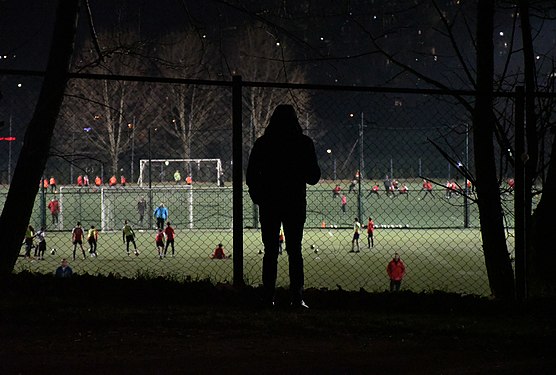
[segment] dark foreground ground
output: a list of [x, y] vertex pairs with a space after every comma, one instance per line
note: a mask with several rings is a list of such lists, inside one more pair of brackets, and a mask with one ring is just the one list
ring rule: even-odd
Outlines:
[[425, 294], [401, 293], [396, 295], [356, 292], [308, 290], [305, 296], [312, 309], [305, 311], [292, 311], [286, 305], [267, 311], [258, 305], [258, 290], [251, 288], [235, 289], [228, 285], [213, 285], [207, 282], [177, 283], [165, 280], [127, 280], [81, 276], [67, 281], [49, 277], [20, 274], [2, 282], [0, 301], [0, 374], [187, 374], [192, 373], [299, 374], [556, 374], [556, 343], [555, 302], [533, 301], [526, 304], [502, 303], [474, 297], [435, 293]]

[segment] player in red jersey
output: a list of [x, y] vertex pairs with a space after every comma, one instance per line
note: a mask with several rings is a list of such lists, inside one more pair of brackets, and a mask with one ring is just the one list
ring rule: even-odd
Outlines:
[[164, 251], [164, 257], [165, 257], [169, 246], [171, 245], [172, 251], [172, 257], [176, 256], [175, 255], [174, 241], [175, 237], [175, 232], [173, 227], [172, 227], [170, 222], [168, 220], [167, 225], [167, 226], [164, 231], [166, 238], [166, 245]]
[[73, 228], [72, 232], [73, 254], [73, 260], [77, 259], [76, 258], [76, 255], [77, 245], [79, 245], [81, 249], [83, 257], [83, 259], [86, 259], [85, 251], [82, 244], [83, 242], [84, 232], [80, 222], [77, 222], [76, 227]]
[[159, 228], [155, 237], [155, 241], [159, 258], [161, 259], [163, 258], [164, 244], [164, 234], [163, 230]]
[[374, 233], [375, 225], [373, 220], [370, 216], [368, 219], [367, 229], [368, 243], [368, 248], [370, 248], [374, 247]]

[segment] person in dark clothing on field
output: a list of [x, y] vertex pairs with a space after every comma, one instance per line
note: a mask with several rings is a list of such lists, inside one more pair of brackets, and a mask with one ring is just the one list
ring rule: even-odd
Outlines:
[[137, 203], [137, 209], [139, 216], [139, 221], [142, 226], [143, 224], [144, 216], [146, 208], [146, 201], [144, 197], [141, 197], [139, 201]]
[[[306, 219], [306, 184], [314, 185], [319, 181], [321, 173], [317, 160], [313, 141], [303, 134], [294, 108], [290, 105], [279, 105], [275, 109], [263, 136], [257, 139], [250, 154], [246, 179], [252, 201], [259, 206], [259, 215], [264, 252], [262, 271], [263, 286], [265, 293], [265, 303], [269, 306], [274, 305], [274, 298], [278, 259], [280, 226], [283, 225], [285, 237], [288, 238], [288, 248], [291, 303], [293, 307], [307, 307], [302, 298], [304, 279], [303, 260], [301, 250], [304, 224]], [[276, 179], [276, 171], [286, 171], [287, 178]]]

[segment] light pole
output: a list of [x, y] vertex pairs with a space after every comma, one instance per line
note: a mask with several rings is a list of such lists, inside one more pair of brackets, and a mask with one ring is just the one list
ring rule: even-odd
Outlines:
[[333, 153], [332, 149], [327, 149], [326, 152], [332, 157], [333, 165], [333, 181], [336, 181], [337, 177], [336, 159], [335, 155]]
[[11, 142], [12, 136], [12, 115], [10, 115], [9, 122], [9, 135], [10, 141], [8, 147], [9, 147], [8, 164], [8, 185], [12, 184], [11, 183], [11, 177], [12, 173], [11, 169], [12, 163], [12, 146]]
[[[469, 228], [470, 215], [469, 208], [469, 200], [468, 196], [469, 196], [468, 180], [468, 176], [466, 174], [464, 184], [465, 182], [464, 192], [465, 190], [464, 199], [464, 227]], [[468, 123], [465, 124], [466, 129], [465, 148], [465, 168], [469, 169], [469, 133], [470, 129]]]
[[[357, 176], [358, 190], [357, 198], [358, 204], [358, 216], [359, 220], [362, 220], [362, 214], [363, 210], [361, 197], [362, 197], [361, 185], [364, 166], [364, 149], [363, 145], [364, 131], [363, 132], [364, 126], [364, 114], [365, 113], [361, 112], [359, 125], [358, 128], [359, 158], [358, 156], [358, 178]], [[354, 115], [352, 112], [348, 115], [353, 119]]]
[[134, 133], [136, 125], [135, 118], [136, 117], [133, 117], [132, 121], [133, 122], [128, 124], [128, 129], [132, 130], [131, 131], [131, 158], [130, 173], [130, 177], [131, 181], [134, 181]]

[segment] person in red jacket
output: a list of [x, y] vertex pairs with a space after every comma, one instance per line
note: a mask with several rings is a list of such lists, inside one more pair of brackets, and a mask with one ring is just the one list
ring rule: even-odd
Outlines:
[[373, 220], [370, 216], [368, 219], [367, 229], [368, 241], [368, 247], [369, 249], [373, 247], [374, 247], [374, 233], [375, 225]]
[[336, 185], [333, 189], [332, 192], [333, 190], [333, 198], [338, 197], [336, 196], [340, 196], [340, 194], [341, 189], [340, 185]]
[[58, 218], [60, 211], [60, 206], [59, 202], [56, 198], [52, 198], [52, 199], [48, 204], [48, 206], [47, 206], [51, 213], [52, 219], [52, 225], [58, 225]]
[[376, 185], [373, 185], [367, 196], [368, 197], [372, 194], [379, 196], [379, 191], [380, 189], [379, 184], [374, 184]]
[[433, 186], [431, 182], [425, 179], [423, 181], [422, 187], [423, 185], [423, 189], [425, 192], [423, 196], [423, 200], [427, 194], [430, 194], [432, 197], [432, 194]]
[[127, 183], [125, 176], [121, 175], [120, 179], [120, 183], [122, 186], [126, 186], [126, 181]]
[[58, 192], [57, 191], [57, 183], [54, 177], [52, 176], [51, 175], [49, 182], [51, 188], [51, 192], [54, 193]]
[[109, 186], [112, 187], [116, 186], [117, 182], [117, 180], [114, 174], [109, 180]]
[[510, 193], [510, 194], [514, 191], [515, 187], [515, 182], [514, 178], [509, 178], [507, 181], [508, 189], [508, 193]]
[[404, 195], [405, 195], [407, 199], [408, 195], [408, 188], [406, 184], [404, 182], [399, 190], [399, 194]]
[[174, 228], [172, 227], [170, 222], [168, 220], [167, 225], [167, 226], [164, 231], [164, 232], [166, 236], [166, 243], [164, 251], [164, 257], [166, 257], [166, 254], [169, 246], [171, 245], [172, 251], [172, 257], [174, 257], [175, 253], [174, 245], [175, 233]]
[[215, 248], [214, 252], [210, 256], [211, 259], [226, 259], [230, 257], [226, 256], [224, 251], [222, 243], [219, 243], [217, 247]]
[[83, 176], [81, 175], [80, 174], [77, 178], [77, 185], [78, 187], [82, 187], [83, 185]]
[[401, 259], [398, 253], [395, 253], [393, 259], [388, 263], [387, 268], [387, 272], [390, 279], [390, 292], [399, 291], [401, 286], [401, 282], [405, 274], [405, 265]]
[[162, 229], [160, 228], [159, 228], [155, 238], [155, 241], [159, 258], [161, 259], [163, 258], [164, 244], [164, 233]]
[[98, 176], [96, 176], [94, 181], [96, 186], [99, 187], [100, 187], [102, 183], [102, 179]]

